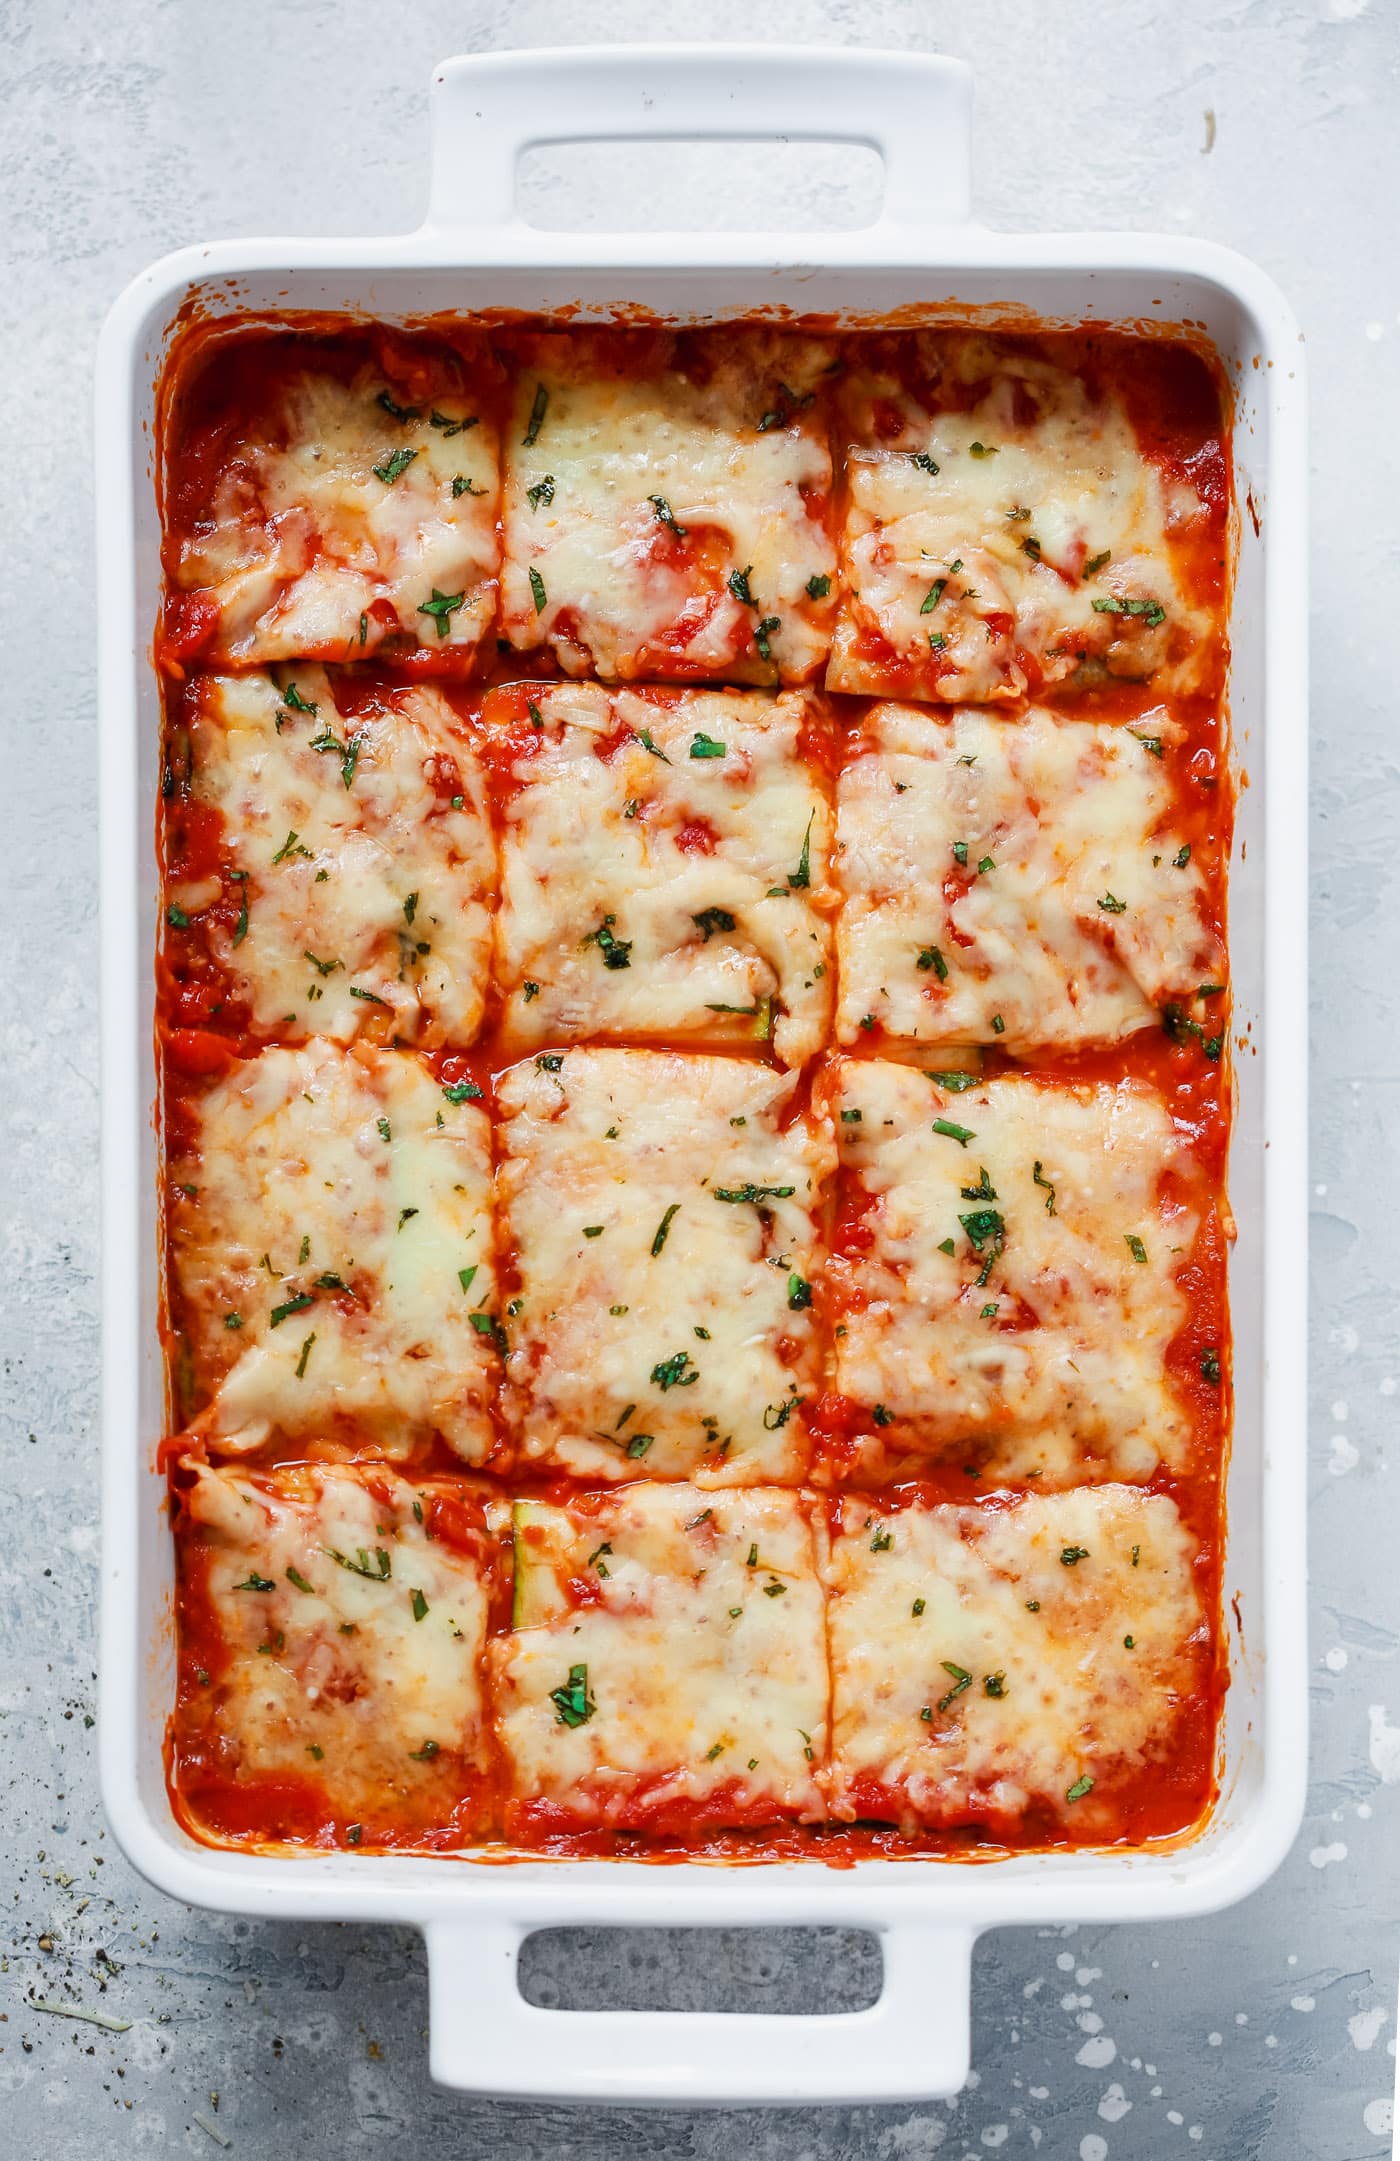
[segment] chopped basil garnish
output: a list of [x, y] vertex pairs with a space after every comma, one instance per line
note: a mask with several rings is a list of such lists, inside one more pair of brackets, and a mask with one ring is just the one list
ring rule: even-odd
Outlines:
[[275, 1589], [275, 1582], [271, 1579], [262, 1578], [254, 1572], [243, 1582], [232, 1586], [236, 1590], [251, 1590], [257, 1592], [268, 1592]]
[[433, 586], [429, 601], [417, 605], [416, 611], [431, 616], [435, 621], [439, 639], [445, 639], [449, 634], [451, 616], [464, 605], [465, 593], [461, 592], [455, 595], [446, 595]]
[[660, 1255], [666, 1243], [671, 1223], [681, 1206], [678, 1202], [668, 1207], [654, 1235], [650, 1250], [653, 1258]]
[[920, 950], [916, 965], [922, 972], [932, 969], [939, 981], [946, 981], [948, 976], [948, 967], [940, 948], [935, 945]]
[[537, 509], [541, 503], [548, 505], [553, 502], [555, 490], [555, 484], [553, 475], [546, 475], [540, 482], [527, 490], [527, 499], [532, 510]]
[[421, 1622], [428, 1612], [428, 1603], [421, 1589], [414, 1588], [411, 1595], [411, 1607], [415, 1622]]
[[460, 1104], [465, 1101], [482, 1099], [483, 1092], [477, 1084], [467, 1078], [454, 1083], [443, 1085], [442, 1092], [446, 1099], [453, 1104]]
[[1219, 1386], [1221, 1379], [1221, 1366], [1218, 1352], [1211, 1347], [1202, 1352], [1200, 1363], [1200, 1371], [1203, 1378], [1213, 1386]]
[[616, 919], [614, 915], [607, 914], [598, 928], [583, 939], [583, 945], [596, 944], [599, 948], [606, 968], [615, 971], [629, 968], [632, 941], [620, 941], [614, 935], [612, 927]]
[[392, 484], [407, 468], [419, 454], [417, 449], [401, 448], [394, 451], [384, 463], [373, 468], [374, 475], [387, 485]]
[[1154, 627], [1166, 619], [1166, 610], [1156, 599], [1123, 599], [1116, 596], [1095, 597], [1091, 604], [1094, 611], [1099, 613], [1142, 618], [1149, 627]]
[[1059, 1557], [1061, 1564], [1067, 1567], [1074, 1566], [1082, 1559], [1089, 1557], [1089, 1549], [1075, 1545], [1068, 1545], [1061, 1549]]
[[692, 920], [702, 932], [704, 940], [707, 944], [712, 934], [719, 931], [732, 932], [736, 927], [736, 918], [727, 910], [713, 906], [693, 914]]
[[733, 1204], [753, 1203], [758, 1204], [768, 1198], [789, 1198], [794, 1194], [795, 1188], [791, 1186], [760, 1186], [750, 1182], [737, 1189], [714, 1189], [713, 1197], [722, 1202]]
[[1134, 1234], [1125, 1234], [1125, 1241], [1136, 1263], [1145, 1264], [1147, 1260], [1147, 1252], [1141, 1237]]
[[811, 1283], [797, 1273], [790, 1273], [788, 1277], [788, 1305], [790, 1310], [798, 1311], [810, 1308], [812, 1304], [813, 1293]]
[[709, 760], [725, 757], [727, 746], [722, 742], [711, 737], [702, 731], [697, 731], [690, 744], [689, 753], [690, 758], [696, 760]]
[[301, 1293], [284, 1303], [273, 1308], [269, 1318], [269, 1326], [274, 1328], [281, 1325], [284, 1320], [301, 1311], [305, 1310], [315, 1302], [312, 1293]]
[[771, 615], [765, 617], [755, 626], [754, 633], [755, 647], [760, 657], [766, 662], [772, 662], [771, 638], [781, 627], [780, 618]]
[[1094, 1780], [1086, 1774], [1082, 1774], [1066, 1791], [1066, 1801], [1071, 1802], [1079, 1801], [1093, 1790]]
[[806, 584], [807, 595], [814, 600], [822, 599], [828, 596], [831, 588], [831, 577], [826, 574], [819, 574], [809, 578]]
[[964, 1128], [952, 1121], [940, 1117], [933, 1121], [932, 1131], [942, 1136], [952, 1138], [965, 1148], [972, 1137], [976, 1137], [973, 1130]]
[[596, 1711], [596, 1704], [588, 1691], [586, 1663], [570, 1667], [566, 1684], [551, 1691], [551, 1701], [555, 1704], [558, 1723], [570, 1728], [576, 1728], [586, 1724]]
[[1053, 1183], [1045, 1179], [1042, 1175], [1043, 1166], [1041, 1160], [1036, 1160], [1033, 1169], [1033, 1183], [1046, 1191], [1048, 1197], [1045, 1205], [1047, 1214], [1055, 1216], [1055, 1187]]
[[664, 1393], [674, 1386], [691, 1386], [700, 1378], [698, 1369], [693, 1369], [690, 1354], [683, 1350], [654, 1365], [649, 1378]]
[[543, 382], [539, 382], [536, 387], [527, 429], [522, 439], [524, 447], [530, 447], [536, 442], [548, 407], [549, 393]]
[[937, 1708], [940, 1713], [946, 1711], [951, 1705], [972, 1683], [972, 1674], [951, 1661], [943, 1660], [941, 1662], [944, 1671], [953, 1677], [954, 1685], [939, 1701]]
[[1116, 897], [1110, 892], [1106, 892], [1103, 896], [1098, 898], [1097, 905], [1100, 910], [1107, 913], [1118, 914], [1126, 912], [1126, 903]]
[[686, 537], [688, 529], [678, 524], [668, 500], [662, 495], [654, 495], [648, 498], [659, 522], [669, 529], [678, 539]]
[[364, 1548], [356, 1549], [356, 1555], [353, 1559], [335, 1549], [323, 1547], [322, 1551], [338, 1565], [350, 1572], [370, 1581], [384, 1581], [389, 1579], [391, 1572], [390, 1556], [385, 1549], [375, 1548], [372, 1553]]

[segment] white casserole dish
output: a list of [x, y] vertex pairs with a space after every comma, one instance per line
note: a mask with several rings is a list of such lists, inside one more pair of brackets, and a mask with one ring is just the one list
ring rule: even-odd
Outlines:
[[[889, 2102], [951, 2093], [968, 2073], [970, 1952], [981, 1930], [1009, 1925], [1180, 1917], [1217, 1908], [1257, 1887], [1285, 1854], [1301, 1813], [1306, 1765], [1304, 1575], [1305, 1357], [1305, 401], [1299, 333], [1273, 284], [1239, 257], [1206, 243], [1120, 234], [1001, 236], [969, 222], [970, 74], [956, 61], [888, 53], [679, 46], [508, 54], [448, 61], [433, 79], [431, 204], [425, 225], [401, 239], [224, 243], [170, 255], [128, 286], [103, 329], [97, 383], [103, 953], [104, 1569], [100, 1743], [103, 1799], [119, 1842], [143, 1874], [169, 1894], [206, 1907], [266, 1917], [409, 1922], [426, 1931], [430, 1972], [432, 2075], [447, 2085], [494, 2096], [671, 2103]], [[719, 1865], [353, 1856], [270, 1859], [203, 1848], [176, 1825], [167, 1802], [161, 1744], [173, 1695], [172, 1556], [157, 1456], [165, 1407], [158, 1310], [157, 1105], [153, 1040], [158, 692], [148, 653], [159, 597], [155, 380], [189, 303], [207, 317], [250, 310], [333, 310], [392, 319], [486, 308], [607, 315], [620, 304], [700, 320], [778, 308], [859, 320], [918, 307], [1029, 314], [1047, 323], [1186, 324], [1214, 345], [1234, 385], [1239, 528], [1231, 705], [1240, 797], [1231, 885], [1238, 1107], [1229, 1180], [1240, 1233], [1231, 1269], [1237, 1403], [1224, 1580], [1231, 1666], [1217, 1807], [1203, 1833], [1172, 1851], [1031, 1854], [997, 1860]], [[774, 138], [866, 144], [884, 157], [885, 207], [872, 227], [823, 235], [818, 264], [784, 235], [540, 233], [517, 217], [514, 174], [522, 151], [547, 140]], [[550, 1926], [861, 1926], [879, 1933], [884, 1991], [870, 2010], [830, 2017], [546, 2012], [520, 1998], [515, 1964], [525, 1934]]]

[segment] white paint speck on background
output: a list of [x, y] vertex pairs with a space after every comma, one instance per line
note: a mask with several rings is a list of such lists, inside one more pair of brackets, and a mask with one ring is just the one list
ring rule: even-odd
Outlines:
[[1346, 1434], [1336, 1433], [1331, 1436], [1328, 1469], [1332, 1476], [1344, 1476], [1355, 1468], [1360, 1459], [1358, 1449]]
[[1325, 1653], [1323, 1662], [1327, 1669], [1334, 1673], [1339, 1673], [1347, 1668], [1348, 1660], [1348, 1654], [1344, 1647], [1334, 1646]]
[[1333, 1402], [1331, 1409], [1331, 1415], [1334, 1423], [1343, 1423], [1347, 1420], [1349, 1413], [1347, 1403], [1343, 1398]]
[[1385, 1706], [1372, 1704], [1368, 1709], [1369, 1739], [1369, 1753], [1371, 1764], [1385, 1784], [1400, 1783], [1400, 1729], [1389, 1724]]
[[1218, 2047], [1222, 2045], [1223, 2037], [1219, 2031], [1211, 2031], [1207, 2037], [1209, 2046]]
[[1311, 1864], [1315, 1869], [1322, 1870], [1330, 1865], [1345, 1860], [1348, 1850], [1344, 1842], [1337, 1841], [1327, 1845], [1317, 1846], [1310, 1851], [1309, 1858]]
[[1096, 2133], [1089, 2133], [1082, 2138], [1079, 2149], [1080, 2161], [1107, 2161], [1109, 2150], [1106, 2140]]
[[1111, 2124], [1119, 2122], [1131, 2109], [1133, 2104], [1126, 2096], [1123, 2086], [1117, 2082], [1112, 2082], [1099, 2100], [1097, 2112], [1101, 2119]]
[[980, 2134], [980, 2143], [988, 2149], [997, 2149], [1004, 2145], [1009, 2134], [1009, 2126], [1006, 2122], [984, 2127]]
[[1363, 2112], [1363, 2120], [1366, 2130], [1375, 2136], [1383, 2136], [1391, 2132], [1394, 2126], [1393, 2097], [1385, 2096], [1373, 2100], [1366, 2105]]
[[1356, 2014], [1347, 2020], [1347, 2029], [1354, 2047], [1361, 2051], [1369, 2051], [1373, 2046], [1388, 2015], [1384, 2007], [1376, 2007]]
[[1310, 2013], [1315, 2009], [1316, 1999], [1312, 1995], [1303, 1994], [1292, 1997], [1291, 2002], [1291, 2009], [1301, 2013]]
[[1104, 2069], [1116, 2059], [1116, 2045], [1110, 2037], [1098, 2033], [1086, 2040], [1076, 2054], [1075, 2062], [1087, 2068]]

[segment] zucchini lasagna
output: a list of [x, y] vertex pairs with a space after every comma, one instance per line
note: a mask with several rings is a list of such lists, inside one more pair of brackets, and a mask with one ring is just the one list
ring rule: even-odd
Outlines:
[[229, 1848], [829, 1859], [1141, 1845], [1190, 1835], [1211, 1808], [1225, 1667], [1219, 1573], [1230, 1402], [1226, 876], [1233, 822], [1224, 710], [1233, 489], [1223, 387], [1201, 353], [1164, 337], [791, 326], [363, 325], [317, 318], [192, 327], [163, 378], [159, 995], [170, 1501], [180, 1659], [166, 1755], [173, 1809], [194, 1837]]

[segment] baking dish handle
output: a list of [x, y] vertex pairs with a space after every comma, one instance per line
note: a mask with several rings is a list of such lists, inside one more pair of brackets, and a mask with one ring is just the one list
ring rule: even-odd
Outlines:
[[427, 1930], [430, 1988], [430, 2067], [435, 2080], [445, 2086], [496, 2097], [667, 2105], [800, 2105], [929, 2099], [957, 2092], [969, 2073], [971, 1928], [909, 1920], [879, 1931], [885, 1972], [880, 1998], [868, 2010], [830, 2015], [572, 2011], [531, 2006], [518, 1991], [518, 1957], [527, 1929], [500, 1918], [428, 1924]]
[[[432, 182], [426, 230], [468, 228], [475, 234], [506, 233], [515, 262], [557, 253], [558, 241], [519, 216], [515, 173], [523, 151], [543, 144], [597, 141], [689, 140], [850, 142], [876, 150], [883, 162], [885, 183], [881, 216], [865, 232], [964, 222], [969, 218], [972, 75], [966, 64], [943, 55], [833, 48], [674, 45], [541, 50], [460, 56], [435, 69], [432, 91]], [[778, 253], [792, 252], [794, 234], [772, 236]], [[590, 253], [599, 246], [599, 235], [587, 235]]]

